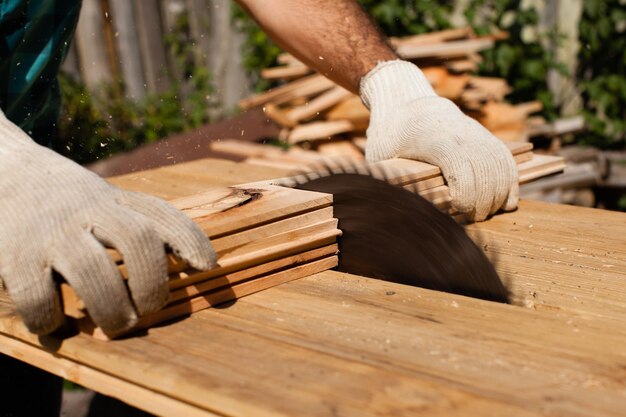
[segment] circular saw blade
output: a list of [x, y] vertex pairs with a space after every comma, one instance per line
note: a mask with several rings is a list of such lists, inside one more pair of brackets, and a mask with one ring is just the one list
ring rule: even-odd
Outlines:
[[479, 247], [469, 238], [464, 229], [449, 216], [441, 212], [421, 196], [367, 175], [347, 173], [337, 173], [297, 184], [296, 188], [333, 194], [334, 216], [339, 219], [339, 228], [343, 231], [339, 241], [339, 271], [415, 286], [454, 293], [504, 303], [508, 303], [508, 292], [488, 259]]

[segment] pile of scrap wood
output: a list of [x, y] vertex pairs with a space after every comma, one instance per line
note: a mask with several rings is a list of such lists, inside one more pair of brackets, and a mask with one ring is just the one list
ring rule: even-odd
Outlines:
[[[451, 99], [467, 114], [476, 119], [503, 141], [527, 141], [530, 135], [550, 133], [552, 126], [540, 117], [529, 117], [533, 113], [542, 110], [542, 104], [536, 101], [514, 105], [505, 102], [505, 96], [512, 91], [505, 79], [472, 75], [476, 72], [481, 61], [480, 51], [492, 48], [496, 41], [506, 37], [505, 32], [484, 36], [476, 36], [469, 27], [400, 38], [390, 40], [400, 56], [415, 63], [420, 67], [439, 95]], [[280, 66], [265, 69], [261, 74], [265, 79], [283, 81], [280, 86], [241, 100], [239, 104], [243, 110], [262, 106], [266, 116], [284, 128], [279, 138], [291, 145], [298, 145], [324, 154], [350, 156], [361, 160], [363, 156], [366, 130], [369, 120], [369, 112], [358, 97], [308, 67], [289, 54], [281, 54], [279, 58]], [[571, 129], [580, 129], [579, 123], [573, 122]]]

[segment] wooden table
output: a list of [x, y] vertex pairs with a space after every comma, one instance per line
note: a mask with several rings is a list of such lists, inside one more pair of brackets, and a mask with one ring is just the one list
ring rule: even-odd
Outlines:
[[[25, 330], [6, 299], [0, 301], [0, 351], [98, 391], [162, 416], [343, 416], [486, 415], [623, 416], [626, 412], [626, 214], [524, 201], [517, 212], [501, 215], [470, 228], [512, 289], [516, 305], [504, 305], [328, 271], [244, 298], [229, 306], [203, 311], [180, 321], [149, 330], [146, 334], [114, 342], [100, 342], [82, 334], [63, 339], [33, 336]], [[131, 189], [152, 192], [163, 197], [180, 196], [208, 188], [279, 176], [284, 172], [215, 160], [203, 160], [117, 178], [113, 182]]]

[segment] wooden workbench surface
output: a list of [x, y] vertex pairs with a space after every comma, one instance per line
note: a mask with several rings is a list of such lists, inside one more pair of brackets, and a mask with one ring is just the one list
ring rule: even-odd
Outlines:
[[[6, 299], [0, 300], [0, 351], [157, 414], [176, 416], [288, 416], [531, 415], [577, 416], [624, 415], [626, 400], [626, 214], [524, 201], [519, 210], [471, 227], [471, 231], [492, 258], [514, 294], [516, 305], [504, 305], [328, 271], [261, 292], [219, 309], [206, 310], [178, 322], [151, 329], [145, 334], [115, 342], [101, 342], [83, 335], [37, 338], [23, 328]], [[177, 197], [208, 188], [280, 176], [285, 172], [213, 160], [206, 160], [125, 176], [114, 181], [127, 188], [155, 193], [163, 197]]]

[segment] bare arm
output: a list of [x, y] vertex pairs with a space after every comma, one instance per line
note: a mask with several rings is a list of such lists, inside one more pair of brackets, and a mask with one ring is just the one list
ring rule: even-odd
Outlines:
[[367, 15], [354, 0], [237, 0], [254, 18], [278, 45], [295, 56], [303, 62], [354, 93], [358, 93], [360, 80], [364, 76], [381, 61], [398, 59], [397, 54], [387, 45], [385, 38]]

